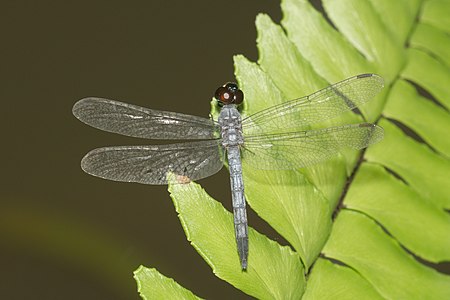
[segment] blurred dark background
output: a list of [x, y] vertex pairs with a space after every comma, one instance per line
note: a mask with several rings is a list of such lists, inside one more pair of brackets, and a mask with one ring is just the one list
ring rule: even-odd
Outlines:
[[[0, 85], [2, 141], [2, 154], [0, 208], [0, 299], [139, 299], [132, 273], [140, 264], [157, 269], [202, 297], [218, 299], [245, 298], [244, 294], [214, 276], [209, 267], [187, 242], [166, 187], [112, 182], [89, 176], [80, 170], [80, 160], [85, 153], [93, 148], [110, 145], [142, 144], [142, 140], [128, 138], [100, 131], [84, 125], [72, 116], [71, 107], [79, 98], [97, 96], [119, 100], [151, 108], [176, 111], [208, 117], [209, 102], [217, 86], [234, 78], [232, 56], [241, 53], [253, 60], [257, 59], [254, 20], [258, 12], [266, 12], [277, 22], [281, 17], [279, 2], [270, 0], [224, 1], [132, 1], [124, 5], [122, 1], [19, 1], [1, 1], [0, 8]], [[200, 182], [212, 196], [230, 208], [229, 180], [225, 169], [218, 174]], [[272, 233], [253, 213], [249, 217], [252, 225]]]

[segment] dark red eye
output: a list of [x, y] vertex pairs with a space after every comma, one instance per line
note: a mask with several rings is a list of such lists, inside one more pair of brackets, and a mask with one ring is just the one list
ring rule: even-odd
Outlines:
[[234, 95], [230, 90], [225, 87], [220, 87], [216, 90], [215, 94], [215, 98], [219, 101], [225, 104], [230, 104], [232, 103], [234, 99]]
[[244, 98], [243, 93], [238, 87], [236, 83], [230, 82], [223, 86], [218, 88], [215, 93], [215, 98], [223, 104], [227, 105], [228, 104], [234, 104], [238, 105], [242, 103], [243, 99]]
[[242, 91], [238, 89], [235, 93], [234, 98], [234, 104], [239, 105], [243, 102], [244, 96], [243, 92]]

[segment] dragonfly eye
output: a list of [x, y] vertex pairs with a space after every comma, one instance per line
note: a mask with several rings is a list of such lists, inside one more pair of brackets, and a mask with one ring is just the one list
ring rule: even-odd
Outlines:
[[225, 104], [229, 104], [233, 103], [234, 97], [234, 93], [226, 88], [227, 87], [220, 87], [216, 90], [215, 94], [215, 98], [221, 103]]
[[239, 105], [242, 103], [243, 99], [244, 98], [243, 93], [238, 87], [236, 83], [230, 82], [223, 86], [218, 88], [215, 93], [215, 98], [222, 104], [234, 104]]
[[243, 102], [244, 96], [243, 92], [242, 91], [238, 89], [235, 93], [234, 98], [234, 104], [239, 105]]

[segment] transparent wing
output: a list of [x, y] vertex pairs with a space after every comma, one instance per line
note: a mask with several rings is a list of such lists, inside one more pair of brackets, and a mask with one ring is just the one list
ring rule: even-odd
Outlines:
[[346, 79], [305, 97], [289, 101], [272, 107], [254, 114], [244, 119], [242, 124], [244, 135], [255, 135], [261, 133], [287, 132], [307, 129], [308, 125], [333, 118], [345, 112], [356, 108], [362, 105], [374, 97], [383, 88], [383, 79], [375, 74], [363, 74]]
[[219, 127], [209, 119], [195, 116], [172, 112], [154, 110], [112, 100], [97, 98], [86, 98], [78, 101], [73, 108], [73, 113], [78, 119], [87, 124], [94, 127], [105, 131], [117, 133], [128, 136], [153, 139], [211, 139], [218, 137]]
[[190, 142], [185, 143], [161, 145], [135, 146], [123, 146], [99, 148], [91, 151], [82, 159], [81, 166], [86, 173], [102, 178], [116, 181], [133, 182], [156, 185], [167, 184], [168, 180], [167, 175], [170, 172], [190, 180], [196, 180], [207, 177], [216, 173], [222, 168], [223, 164], [219, 140], [212, 140], [208, 141]]
[[327, 128], [325, 129], [268, 135], [251, 136], [246, 138], [243, 150], [243, 163], [257, 169], [275, 170], [278, 169], [296, 169], [309, 166], [323, 161], [335, 155], [343, 148], [360, 149], [364, 148], [381, 140], [384, 132], [382, 128], [377, 125], [366, 123]]

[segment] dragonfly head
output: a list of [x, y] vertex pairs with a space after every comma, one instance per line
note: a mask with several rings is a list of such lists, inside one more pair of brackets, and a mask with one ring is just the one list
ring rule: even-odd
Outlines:
[[220, 105], [226, 105], [231, 104], [240, 105], [243, 101], [244, 95], [243, 93], [239, 88], [237, 84], [233, 82], [229, 82], [224, 85], [218, 88], [215, 93], [215, 97]]

